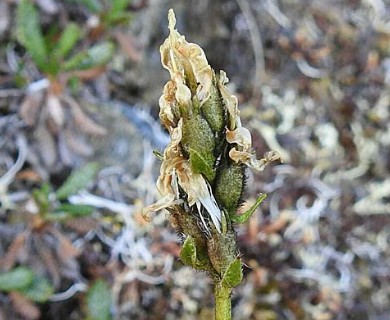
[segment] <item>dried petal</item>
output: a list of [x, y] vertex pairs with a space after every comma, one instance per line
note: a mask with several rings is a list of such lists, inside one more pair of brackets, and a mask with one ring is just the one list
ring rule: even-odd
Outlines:
[[274, 151], [270, 151], [266, 153], [262, 159], [258, 160], [257, 160], [255, 155], [250, 153], [246, 151], [240, 151], [235, 148], [232, 148], [229, 153], [230, 158], [233, 160], [237, 163], [243, 163], [252, 168], [259, 171], [263, 171], [266, 166], [269, 162], [275, 161], [281, 159], [280, 155], [276, 152]]
[[[279, 157], [272, 155], [258, 161], [252, 153], [252, 142], [250, 133], [246, 128], [242, 127], [237, 106], [237, 98], [229, 93], [225, 85], [229, 81], [225, 74], [222, 70], [217, 77], [209, 65], [202, 49], [197, 45], [186, 41], [184, 36], [180, 35], [175, 29], [176, 19], [171, 9], [168, 16], [170, 33], [168, 37], [160, 48], [162, 65], [169, 71], [171, 78], [166, 84], [159, 102], [160, 106], [160, 117], [162, 124], [169, 130], [171, 141], [165, 150], [157, 185], [161, 199], [154, 204], [144, 209], [144, 213], [147, 217], [150, 212], [175, 206], [184, 202], [191, 207], [196, 207], [204, 226], [209, 228], [205, 218], [202, 214], [207, 211], [216, 229], [221, 232], [222, 213], [213, 194], [212, 184], [219, 170], [215, 166], [218, 157], [225, 156], [225, 148], [230, 148], [229, 157], [235, 161], [242, 172], [242, 179], [232, 185], [238, 186], [236, 194], [241, 197], [244, 176], [240, 164], [245, 164], [262, 171], [267, 162]], [[230, 206], [228, 210], [233, 212], [237, 209]], [[226, 142], [223, 134], [226, 127]]]
[[175, 120], [175, 116], [173, 110], [173, 109], [175, 105], [175, 92], [176, 86], [174, 82], [172, 81], [168, 81], [164, 87], [163, 94], [160, 98], [159, 103], [160, 107], [160, 111], [159, 116], [161, 121], [164, 126], [168, 128], [170, 127], [174, 127], [177, 122], [177, 120]]
[[251, 135], [248, 129], [247, 129], [243, 127], [238, 127], [233, 131], [227, 130], [226, 135], [226, 139], [229, 143], [233, 144], [234, 143], [242, 147], [244, 151], [246, 151], [250, 149], [252, 144]]
[[177, 103], [178, 101], [179, 106], [187, 106], [191, 104], [191, 92], [189, 88], [182, 82], [182, 79], [178, 73], [177, 73], [173, 76], [173, 80], [176, 84], [176, 91], [175, 96]]
[[227, 84], [229, 80], [227, 77], [225, 72], [221, 70], [220, 73], [218, 81], [219, 90], [220, 90], [222, 98], [229, 114], [229, 118], [228, 129], [233, 130], [237, 127], [235, 126], [241, 126], [241, 122], [239, 116], [240, 113], [237, 106], [238, 106], [238, 101], [236, 97], [236, 96], [230, 94], [226, 87], [226, 83]]
[[201, 203], [209, 214], [214, 224], [218, 231], [220, 231], [221, 213], [213, 194], [210, 186], [201, 174], [193, 173], [188, 162], [182, 162], [181, 167], [177, 172], [179, 183], [188, 196], [188, 202], [189, 206], [196, 205], [200, 214], [201, 214], [200, 205]]
[[197, 44], [189, 43], [185, 40], [185, 37], [179, 34], [175, 29], [176, 21], [172, 8], [168, 15], [170, 33], [168, 37], [160, 48], [162, 65], [170, 72], [171, 77], [176, 83], [178, 88], [180, 84], [186, 84], [190, 89], [194, 89], [198, 99], [201, 105], [208, 99], [212, 82], [212, 70], [202, 49]]
[[167, 194], [167, 195], [151, 205], [144, 208], [143, 208], [142, 212], [142, 216], [143, 216], [145, 220], [150, 221], [150, 214], [154, 212], [157, 212], [161, 210], [172, 206], [174, 203], [175, 198], [173, 194]]

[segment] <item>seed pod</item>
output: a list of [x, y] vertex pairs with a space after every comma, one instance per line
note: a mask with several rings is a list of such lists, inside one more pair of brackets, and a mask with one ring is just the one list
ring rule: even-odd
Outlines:
[[218, 171], [217, 176], [214, 184], [215, 196], [216, 200], [220, 207], [225, 209], [229, 215], [235, 214], [240, 203], [240, 200], [243, 192], [245, 180], [245, 167], [240, 164], [233, 164], [222, 166]]
[[229, 265], [236, 257], [238, 253], [236, 242], [236, 237], [234, 232], [231, 230], [226, 233], [219, 234], [215, 234], [212, 238], [207, 241], [207, 247], [208, 255], [212, 265], [219, 275], [222, 275], [226, 270]]
[[226, 125], [226, 111], [224, 107], [223, 101], [218, 86], [216, 77], [213, 71], [212, 84], [210, 88], [210, 94], [209, 98], [202, 106], [201, 111], [202, 109], [202, 114], [208, 123], [213, 132], [217, 134], [220, 134]]
[[185, 153], [188, 155], [191, 167], [194, 173], [202, 173], [211, 184], [215, 177], [214, 163], [215, 165], [216, 158], [214, 154], [215, 144], [214, 134], [207, 122], [200, 114], [184, 119], [183, 123], [181, 144]]

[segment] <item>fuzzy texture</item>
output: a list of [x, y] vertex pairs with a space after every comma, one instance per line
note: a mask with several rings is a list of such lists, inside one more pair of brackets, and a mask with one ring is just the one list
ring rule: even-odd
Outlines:
[[245, 166], [238, 164], [232, 164], [221, 167], [218, 171], [218, 174], [215, 181], [215, 197], [217, 201], [221, 208], [225, 209], [229, 215], [234, 215], [236, 212], [241, 200], [244, 189], [245, 181]]
[[216, 319], [230, 319], [230, 291], [242, 281], [242, 265], [239, 255], [234, 227], [235, 222], [243, 223], [247, 220], [261, 201], [244, 215], [238, 216], [237, 211], [241, 201], [245, 183], [245, 168], [249, 166], [261, 171], [268, 162], [279, 158], [276, 153], [270, 152], [262, 160], [257, 160], [253, 151], [250, 132], [242, 126], [237, 105], [237, 98], [229, 93], [226, 87], [228, 80], [223, 70], [218, 74], [209, 66], [204, 52], [198, 45], [189, 43], [175, 29], [176, 19], [171, 9], [168, 15], [170, 35], [160, 48], [162, 65], [169, 71], [171, 78], [164, 87], [164, 92], [160, 99], [160, 119], [170, 134], [171, 140], [164, 153], [157, 185], [161, 199], [144, 210], [145, 214], [164, 208], [170, 212], [170, 220], [185, 240], [180, 255], [182, 262], [196, 269], [207, 271], [214, 283], [216, 302]]
[[186, 41], [184, 36], [180, 35], [175, 28], [176, 19], [171, 9], [168, 15], [170, 33], [160, 49], [162, 65], [169, 71], [171, 78], [165, 86], [160, 101], [160, 120], [169, 132], [171, 140], [165, 151], [157, 185], [161, 199], [143, 210], [146, 217], [153, 211], [171, 208], [184, 201], [189, 209], [187, 214], [192, 214], [201, 221], [205, 230], [210, 234], [215, 230], [222, 232], [224, 218], [224, 210], [231, 215], [236, 214], [242, 193], [245, 178], [244, 167], [249, 166], [261, 171], [269, 161], [278, 159], [278, 155], [273, 152], [268, 153], [264, 159], [257, 160], [251, 148], [251, 136], [248, 130], [242, 126], [237, 105], [237, 98], [229, 93], [226, 87], [228, 80], [223, 70], [216, 74], [210, 66], [202, 49], [197, 45]]

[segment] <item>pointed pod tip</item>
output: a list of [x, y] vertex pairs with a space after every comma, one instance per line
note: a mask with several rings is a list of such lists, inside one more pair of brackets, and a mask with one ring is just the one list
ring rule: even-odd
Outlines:
[[176, 24], [176, 20], [174, 11], [171, 7], [171, 9], [169, 9], [168, 13], [169, 29], [172, 32], [175, 28]]

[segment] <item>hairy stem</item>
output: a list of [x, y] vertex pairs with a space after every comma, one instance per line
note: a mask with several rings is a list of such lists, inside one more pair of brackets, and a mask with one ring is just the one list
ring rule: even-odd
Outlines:
[[215, 320], [230, 320], [231, 318], [231, 288], [226, 287], [220, 284], [216, 284], [214, 289], [215, 301]]

